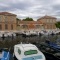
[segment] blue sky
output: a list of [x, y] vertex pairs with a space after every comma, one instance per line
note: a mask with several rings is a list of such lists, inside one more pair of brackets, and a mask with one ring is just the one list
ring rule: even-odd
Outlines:
[[41, 17], [42, 16], [47, 15], [52, 16], [56, 16], [54, 17], [60, 18], [60, 0], [0, 0], [0, 12], [3, 11], [5, 11], [13, 13], [17, 15], [17, 17], [22, 19], [28, 17], [30, 17], [34, 19], [35, 20]]

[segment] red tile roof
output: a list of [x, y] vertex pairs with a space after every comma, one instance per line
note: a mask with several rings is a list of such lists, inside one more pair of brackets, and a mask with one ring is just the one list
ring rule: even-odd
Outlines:
[[0, 12], [0, 15], [10, 15], [15, 16], [17, 15], [7, 12]]
[[42, 24], [42, 22], [34, 21], [20, 21], [20, 24]]

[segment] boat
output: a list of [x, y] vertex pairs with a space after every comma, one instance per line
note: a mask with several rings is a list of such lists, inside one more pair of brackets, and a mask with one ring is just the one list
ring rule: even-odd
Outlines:
[[7, 49], [9, 48], [0, 49], [0, 60], [46, 60], [44, 54], [40, 51], [39, 50], [35, 45], [31, 44], [18, 44], [14, 46], [14, 50], [11, 54], [11, 50]]
[[49, 42], [51, 41], [46, 41], [47, 45], [53, 49], [60, 52], [60, 45], [56, 44], [58, 43]]
[[0, 36], [2, 38], [4, 38], [8, 36], [7, 33], [2, 33]]
[[10, 55], [9, 51], [5, 48], [4, 49], [0, 49], [0, 60], [10, 60]]
[[43, 52], [47, 60], [60, 60], [60, 58], [50, 53], [44, 52]]
[[16, 34], [12, 32], [2, 32], [4, 33], [0, 33], [0, 37], [4, 38], [10, 36], [16, 36]]
[[40, 33], [43, 35], [49, 35], [48, 31], [42, 30]]
[[[18, 44], [14, 46], [14, 57], [18, 60], [46, 60], [44, 54], [40, 51], [39, 50], [35, 45], [31, 44]], [[14, 58], [14, 60], [15, 60], [15, 59]]]
[[15, 36], [17, 35], [13, 32], [8, 32], [7, 35], [10, 36]]

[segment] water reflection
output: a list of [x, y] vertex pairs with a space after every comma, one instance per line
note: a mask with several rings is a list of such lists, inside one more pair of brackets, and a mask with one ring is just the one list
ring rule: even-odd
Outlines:
[[59, 39], [60, 39], [60, 35], [50, 35], [46, 36], [48, 35], [39, 36], [35, 36], [29, 37], [31, 36], [27, 37], [24, 37], [21, 35], [13, 37], [11, 37], [7, 36], [9, 37], [3, 38], [0, 37], [0, 45], [1, 49], [3, 47], [8, 47], [8, 48], [13, 46], [18, 43], [24, 42], [25, 43], [35, 43], [33, 42], [39, 43], [43, 42], [47, 39], [48, 39], [52, 42], [55, 42], [56, 44], [56, 40]]

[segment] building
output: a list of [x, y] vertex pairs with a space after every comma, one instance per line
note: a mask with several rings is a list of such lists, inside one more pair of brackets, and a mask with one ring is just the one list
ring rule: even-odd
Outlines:
[[0, 12], [0, 31], [12, 31], [16, 30], [17, 27], [16, 22], [16, 15], [8, 12]]
[[57, 19], [57, 18], [50, 16], [44, 15], [46, 16], [44, 16], [40, 18], [36, 21], [22, 21], [24, 20], [20, 21], [22, 20], [18, 20], [18, 29], [16, 30], [23, 31], [35, 31], [48, 30], [55, 30], [56, 28], [55, 24]]
[[34, 21], [22, 21], [20, 20], [18, 24], [18, 30], [23, 31], [38, 31], [42, 29], [42, 22]]
[[52, 29], [50, 30], [55, 29], [56, 29], [55, 23], [56, 23], [57, 18], [50, 16], [49, 16], [46, 15], [42, 17], [37, 20], [38, 21], [43, 23], [44, 30], [45, 28], [46, 30], [49, 29], [49, 30]]
[[50, 29], [56, 29], [55, 22], [56, 24], [56, 18], [55, 17], [47, 16], [47, 15], [40, 18], [36, 21], [25, 21], [21, 20], [23, 21], [19, 20], [17, 21], [16, 15], [17, 17], [17, 15], [7, 12], [0, 12], [0, 31], [17, 31], [15, 30], [20, 31], [39, 31], [45, 29], [43, 30], [47, 29], [45, 30]]

